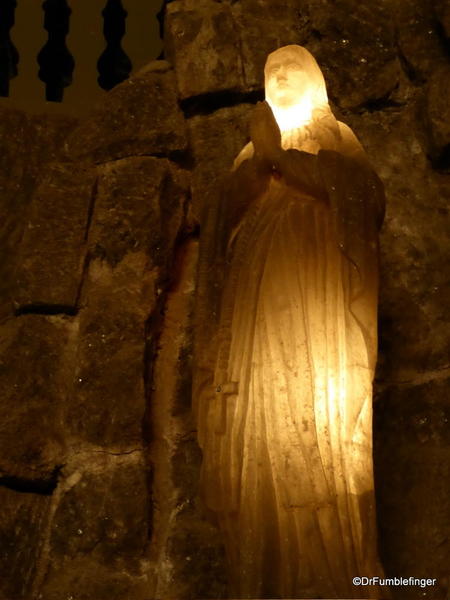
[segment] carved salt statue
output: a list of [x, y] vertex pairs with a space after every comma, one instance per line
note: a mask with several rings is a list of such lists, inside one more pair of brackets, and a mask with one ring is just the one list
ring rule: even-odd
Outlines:
[[324, 78], [313, 56], [301, 46], [288, 46], [271, 53], [265, 67], [266, 102], [257, 105], [251, 123], [251, 142], [240, 153], [215, 202], [210, 200], [204, 226], [199, 272], [194, 402], [203, 457], [201, 488], [206, 507], [214, 514], [223, 533], [234, 597], [250, 598], [387, 598], [386, 590], [353, 587], [352, 577], [383, 575], [377, 556], [372, 451], [372, 386], [377, 348], [378, 231], [383, 218], [384, 200], [382, 184], [369, 165], [363, 149], [349, 128], [335, 119], [328, 105]]

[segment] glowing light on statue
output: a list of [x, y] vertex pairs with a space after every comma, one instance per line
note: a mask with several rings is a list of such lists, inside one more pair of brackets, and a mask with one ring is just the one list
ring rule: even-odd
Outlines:
[[[351, 580], [359, 574], [382, 575], [377, 557], [372, 458], [372, 381], [376, 359], [376, 342], [378, 231], [383, 215], [384, 197], [381, 183], [368, 164], [365, 153], [350, 129], [335, 119], [328, 105], [324, 79], [316, 61], [305, 48], [289, 45], [270, 54], [265, 67], [266, 102], [257, 105], [250, 126], [251, 142], [242, 150], [205, 223], [199, 269], [194, 401], [198, 425], [198, 440], [203, 451], [202, 492], [206, 507], [214, 514], [223, 533], [234, 596], [241, 598], [269, 597], [352, 598], [360, 597]], [[365, 589], [366, 597], [379, 598], [379, 589]]]
[[[281, 132], [301, 127], [311, 122], [314, 110], [328, 107], [328, 101], [324, 78], [315, 60], [305, 49], [295, 46], [289, 50], [289, 46], [282, 54], [280, 52], [272, 54], [266, 64], [265, 71], [266, 100], [274, 115]], [[302, 55], [302, 63], [299, 62], [299, 51]], [[303, 90], [300, 96], [298, 90]]]

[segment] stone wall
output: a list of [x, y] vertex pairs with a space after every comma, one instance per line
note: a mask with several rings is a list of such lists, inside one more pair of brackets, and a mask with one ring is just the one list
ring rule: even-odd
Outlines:
[[[63, 123], [41, 124], [47, 135], [30, 143], [24, 134], [25, 156], [38, 156], [50, 138], [59, 151], [40, 159], [39, 174], [27, 188], [14, 170], [2, 172], [7, 187], [18, 188], [16, 204], [11, 200], [6, 209], [18, 223], [5, 244], [14, 265], [5, 262], [5, 286], [0, 367], [3, 418], [0, 427], [0, 486], [2, 513], [0, 529], [0, 588], [5, 599], [128, 598], [150, 598], [153, 579], [150, 546], [155, 511], [152, 502], [152, 471], [148, 449], [151, 433], [149, 400], [152, 372], [169, 284], [176, 287], [175, 258], [187, 242], [189, 196], [189, 172], [167, 157], [185, 152], [187, 141], [184, 117], [178, 107], [173, 75], [165, 62], [118, 87], [91, 119], [62, 133]], [[1, 143], [6, 148], [13, 134], [6, 132]]]
[[438, 587], [393, 589], [396, 598], [447, 598], [450, 581], [450, 432], [449, 203], [450, 134], [448, 101], [450, 14], [443, 0], [385, 0], [377, 3], [348, 0], [289, 0], [279, 3], [262, 0], [174, 0], [164, 11], [166, 61], [154, 62], [108, 94], [107, 100], [79, 125], [70, 119], [31, 119], [18, 112], [4, 113], [0, 132], [1, 188], [0, 383], [3, 420], [0, 425], [0, 599], [5, 600], [130, 600], [211, 598], [228, 597], [223, 552], [217, 532], [204, 515], [196, 490], [201, 457], [190, 412], [190, 377], [195, 267], [202, 212], [219, 179], [248, 138], [248, 118], [255, 101], [263, 98], [262, 68], [268, 51], [292, 42], [309, 47], [323, 69], [335, 114], [354, 129], [386, 187], [387, 211], [382, 236], [382, 274], [380, 308], [380, 353], [375, 392], [375, 462], [381, 553], [389, 576], [438, 577]]

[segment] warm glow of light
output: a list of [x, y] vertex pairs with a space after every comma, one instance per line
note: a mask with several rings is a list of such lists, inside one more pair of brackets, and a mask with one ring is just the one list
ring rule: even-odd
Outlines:
[[286, 107], [280, 107], [268, 101], [281, 132], [284, 132], [299, 128], [311, 122], [313, 110], [314, 108], [312, 98], [306, 96], [293, 106]]
[[313, 118], [313, 111], [327, 106], [328, 100], [324, 78], [316, 61], [307, 50], [299, 46], [291, 45], [277, 50], [269, 55], [265, 69], [265, 77], [266, 99], [274, 115], [282, 133], [288, 131], [299, 128], [311, 122]]

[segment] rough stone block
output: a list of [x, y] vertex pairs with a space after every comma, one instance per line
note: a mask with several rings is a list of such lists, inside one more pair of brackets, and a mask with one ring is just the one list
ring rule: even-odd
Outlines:
[[[447, 275], [448, 258], [439, 241], [448, 237], [449, 219], [448, 210], [439, 206], [445, 199], [442, 195], [433, 207], [426, 206], [427, 193], [419, 187], [415, 190], [408, 185], [409, 189], [399, 192], [397, 198], [402, 204], [395, 215], [396, 206], [391, 207], [382, 238], [382, 260], [380, 300], [380, 343], [382, 354], [381, 370], [388, 376], [388, 380], [401, 379], [410, 372], [421, 372], [447, 365], [450, 352], [450, 319], [446, 307], [450, 301], [450, 286]], [[440, 186], [433, 182], [438, 195]]]
[[317, 60], [323, 72], [331, 98], [343, 107], [353, 107], [388, 96], [396, 87], [399, 75], [399, 64], [396, 54], [393, 23], [391, 14], [384, 3], [355, 3], [350, 0], [324, 0], [309, 0], [311, 27], [314, 34], [307, 46]]
[[62, 571], [56, 573], [52, 571], [38, 600], [148, 600], [152, 600], [148, 593], [149, 584], [146, 576], [131, 576], [125, 572], [116, 570], [97, 564], [88, 554], [81, 557], [75, 558], [62, 567]]
[[86, 250], [86, 242], [91, 201], [96, 176], [94, 170], [79, 164], [75, 169], [72, 163], [54, 163], [35, 193], [27, 217], [24, 235], [19, 250], [14, 296], [15, 309], [24, 309], [41, 305], [75, 309], [81, 281]]
[[384, 183], [387, 196], [386, 217], [381, 233], [381, 270], [379, 315], [380, 347], [377, 378], [385, 382], [409, 379], [411, 375], [447, 366], [450, 353], [450, 319], [447, 308], [450, 301], [450, 285], [448, 279], [449, 210], [450, 186], [448, 178], [432, 169], [422, 149], [419, 126], [415, 124], [416, 107], [412, 106], [401, 111], [368, 113], [352, 117], [348, 122], [365, 147], [374, 166]]
[[447, 378], [441, 378], [437, 372], [433, 374], [434, 379], [421, 383], [413, 381], [381, 391], [376, 404], [374, 425], [376, 481], [378, 512], [382, 553], [391, 576], [402, 574], [437, 579], [437, 586], [425, 588], [414, 587], [400, 589], [399, 598], [424, 598], [445, 599], [450, 587], [448, 577], [448, 555], [450, 551], [450, 505], [448, 491], [450, 487], [450, 432], [449, 428], [450, 410], [450, 382], [447, 368]]
[[263, 88], [263, 67], [268, 54], [277, 48], [292, 43], [306, 45], [314, 54], [322, 68], [332, 97], [344, 108], [387, 97], [397, 86], [399, 75], [399, 64], [396, 54], [392, 16], [384, 5], [356, 5], [350, 0], [342, 0], [338, 2], [311, 0], [300, 8], [297, 2], [269, 3], [252, 0], [234, 3], [196, 2], [192, 0], [179, 0], [168, 5], [166, 20], [166, 36], [168, 57], [175, 66], [181, 97], [186, 98], [214, 92], [236, 91], [245, 92]]
[[[177, 265], [178, 275], [167, 296], [164, 313], [164, 319], [158, 341], [159, 352], [154, 365], [154, 374], [149, 414], [151, 422], [152, 436], [149, 453], [152, 466], [152, 497], [155, 507], [153, 526], [153, 543], [150, 555], [155, 584], [155, 588], [151, 590], [151, 598], [226, 598], [224, 581], [225, 577], [225, 557], [217, 528], [205, 521], [198, 498], [199, 471], [201, 460], [201, 452], [197, 444], [191, 407], [192, 371], [192, 314], [195, 295], [195, 277], [198, 253], [198, 241], [187, 240], [179, 250]], [[164, 540], [161, 546], [156, 540]]]
[[298, 3], [292, 1], [280, 3], [266, 3], [256, 0], [234, 3], [221, 3], [193, 0], [181, 0], [168, 4], [165, 24], [167, 55], [175, 67], [180, 94], [183, 99], [209, 93], [232, 92], [245, 92], [262, 89], [264, 80], [263, 69], [267, 54], [279, 47], [292, 43], [302, 43], [306, 38], [307, 14], [298, 9]]
[[280, 47], [290, 44], [304, 44], [308, 37], [308, 12], [306, 7], [300, 7], [298, 0], [285, 0], [281, 2], [261, 2], [261, 0], [246, 0], [232, 4], [232, 14], [239, 36], [239, 47], [243, 68], [243, 91], [259, 90], [264, 88], [264, 67], [268, 54]]
[[172, 247], [183, 220], [187, 193], [189, 183], [185, 172], [177, 168], [167, 160], [148, 157], [139, 157], [117, 161], [101, 168], [98, 186], [98, 194], [92, 221], [92, 228], [89, 238], [90, 253], [95, 258], [103, 259], [113, 266], [119, 263], [128, 252], [144, 252], [155, 265], [166, 264], [167, 256], [166, 251]]
[[188, 120], [189, 139], [196, 166], [193, 176], [192, 187], [193, 210], [198, 219], [204, 207], [204, 203], [210, 191], [216, 186], [218, 181], [231, 169], [234, 160], [249, 139], [249, 129], [250, 115], [254, 107], [252, 104], [244, 104], [234, 107], [220, 109], [210, 115], [195, 116]]
[[78, 362], [75, 373], [75, 397], [68, 414], [69, 427], [75, 435], [94, 444], [125, 449], [142, 442], [142, 424], [146, 408], [145, 381], [145, 354], [152, 342], [153, 329], [147, 330], [147, 321], [155, 310], [155, 324], [159, 319], [157, 306], [159, 297], [168, 281], [175, 243], [184, 221], [187, 186], [186, 176], [167, 161], [147, 157], [122, 160], [103, 167], [99, 179], [97, 200], [93, 215], [89, 241], [91, 259], [82, 296], [80, 319], [80, 345], [78, 349]]
[[167, 56], [175, 68], [180, 95], [182, 99], [211, 92], [235, 91], [241, 89], [244, 83], [243, 68], [239, 51], [239, 38], [229, 4], [194, 0], [182, 0], [168, 4], [165, 20], [165, 39]]
[[197, 506], [187, 503], [179, 510], [176, 519], [176, 524], [167, 542], [167, 559], [176, 567], [177, 579], [172, 585], [173, 595], [178, 598], [228, 598], [225, 553], [218, 530], [202, 516], [202, 510]]
[[84, 121], [72, 134], [66, 142], [65, 151], [68, 159], [80, 157], [92, 159], [96, 164], [130, 156], [149, 155], [168, 155], [185, 149], [187, 143], [186, 138], [184, 117], [179, 107], [174, 75], [166, 61], [155, 61], [124, 82], [107, 94], [102, 104], [92, 112], [92, 116]]
[[45, 536], [48, 518], [48, 513], [51, 500], [50, 496], [28, 494], [0, 487], [0, 504], [1, 508], [0, 527], [0, 598], [7, 600], [29, 600], [32, 596], [33, 583], [38, 570], [40, 554]]
[[39, 179], [47, 173], [49, 163], [56, 160], [61, 150], [63, 140], [76, 123], [75, 119], [65, 117], [45, 115], [31, 116], [16, 110], [2, 109], [0, 113], [0, 290], [0, 319], [13, 312], [11, 295], [14, 284], [14, 272], [17, 254], [17, 248], [21, 239], [25, 223], [25, 213]]
[[67, 401], [73, 357], [72, 339], [76, 328], [70, 319], [61, 317], [49, 317], [28, 315], [13, 319], [2, 326], [0, 352], [0, 398], [2, 418], [0, 422], [0, 476], [18, 478], [38, 485], [51, 481], [56, 466], [61, 465], [64, 459], [66, 443], [62, 426], [64, 408]]
[[436, 19], [431, 6], [421, 0], [405, 0], [399, 3], [392, 3], [391, 14], [396, 26], [398, 47], [402, 57], [403, 65], [409, 76], [416, 84], [426, 80], [438, 64], [444, 64], [448, 59], [445, 52], [436, 27]]
[[446, 64], [441, 67], [434, 70], [428, 81], [427, 88], [425, 123], [428, 140], [428, 150], [431, 157], [438, 161], [441, 156], [450, 149], [450, 109], [448, 101], [448, 83], [450, 79], [450, 66]]
[[150, 532], [150, 500], [144, 459], [141, 452], [119, 456], [89, 453], [80, 456], [83, 465], [72, 472], [61, 494], [52, 520], [48, 545], [48, 571], [39, 597], [45, 600], [58, 600], [71, 597], [86, 600], [101, 600], [148, 599], [149, 582], [146, 573], [146, 555]]
[[[152, 598], [228, 598], [227, 589], [226, 559], [222, 540], [217, 527], [205, 515], [205, 509], [198, 497], [199, 471], [201, 460], [201, 452], [197, 444], [191, 423], [189, 431], [180, 432], [179, 428], [171, 443], [164, 442], [172, 453], [168, 463], [164, 464], [164, 451], [155, 453], [155, 445], [151, 456], [155, 464], [153, 492], [155, 507], [161, 506], [160, 510], [155, 511], [154, 527], [155, 539], [165, 539], [164, 552], [153, 545], [156, 590], [152, 590]], [[167, 440], [167, 428], [165, 435], [162, 423], [158, 420], [158, 429], [156, 436]], [[172, 418], [168, 428], [180, 427], [180, 422]], [[169, 411], [170, 407], [159, 407], [159, 411], [164, 410]], [[187, 426], [185, 419], [182, 425]]]
[[146, 322], [156, 305], [157, 292], [155, 271], [151, 269], [147, 257], [141, 251], [127, 255], [114, 269], [105, 261], [95, 260], [91, 262], [85, 285], [84, 307], [79, 317], [80, 335], [76, 366], [74, 370], [74, 396], [67, 413], [67, 427], [78, 440], [119, 451], [141, 445], [143, 436], [142, 425], [146, 407], [144, 372], [144, 360], [146, 349]]
[[436, 0], [434, 7], [436, 15], [443, 29], [444, 34], [448, 40], [450, 37], [450, 6], [446, 0]]

